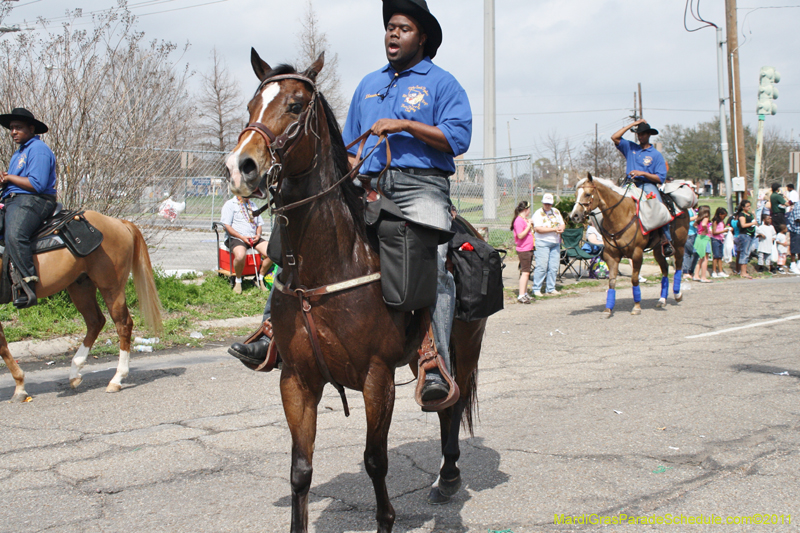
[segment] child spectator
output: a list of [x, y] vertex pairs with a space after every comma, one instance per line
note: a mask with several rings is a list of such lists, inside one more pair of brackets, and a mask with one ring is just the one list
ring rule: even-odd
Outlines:
[[527, 285], [530, 277], [534, 245], [533, 229], [532, 222], [530, 218], [530, 205], [528, 201], [522, 201], [515, 209], [511, 229], [514, 233], [515, 245], [519, 261], [520, 278], [519, 279], [519, 291], [518, 302], [524, 304], [531, 304], [531, 299], [527, 292]]
[[787, 274], [788, 272], [785, 267], [787, 255], [789, 251], [790, 237], [786, 224], [781, 224], [779, 233], [776, 236], [776, 243], [778, 255], [777, 265], [778, 263], [778, 271], [782, 274]]
[[755, 238], [755, 229], [756, 223], [753, 216], [751, 202], [748, 200], [743, 200], [740, 204], [735, 215], [739, 232], [736, 242], [737, 256], [737, 263], [739, 266], [741, 277], [747, 279], [753, 279], [747, 272], [747, 265], [749, 261], [752, 243]]
[[693, 280], [705, 283], [711, 283], [707, 276], [708, 256], [708, 249], [710, 246], [711, 225], [710, 218], [710, 208], [707, 206], [700, 206], [698, 212], [696, 224], [697, 230], [697, 235], [694, 244], [695, 254], [699, 255], [699, 260], [695, 269]]
[[763, 272], [766, 268], [766, 271], [770, 271], [772, 250], [776, 235], [775, 229], [772, 225], [772, 215], [766, 215], [762, 217], [762, 224], [757, 227], [756, 232], [756, 237], [758, 240], [758, 271]]
[[719, 207], [715, 212], [714, 218], [711, 223], [711, 243], [713, 259], [713, 267], [712, 278], [726, 278], [729, 276], [723, 272], [722, 260], [724, 248], [724, 241], [727, 230], [725, 222], [725, 218], [728, 214], [725, 208]]

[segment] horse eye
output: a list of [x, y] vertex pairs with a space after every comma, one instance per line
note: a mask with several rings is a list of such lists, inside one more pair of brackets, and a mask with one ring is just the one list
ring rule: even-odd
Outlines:
[[302, 111], [302, 104], [298, 103], [294, 103], [289, 105], [289, 112], [292, 114], [300, 114]]

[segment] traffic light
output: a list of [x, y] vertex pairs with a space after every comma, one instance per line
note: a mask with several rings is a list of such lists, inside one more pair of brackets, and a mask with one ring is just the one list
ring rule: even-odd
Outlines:
[[760, 74], [757, 113], [759, 116], [770, 115], [775, 115], [777, 111], [777, 105], [772, 101], [778, 98], [778, 91], [774, 84], [777, 84], [780, 80], [780, 75], [774, 67], [761, 67]]

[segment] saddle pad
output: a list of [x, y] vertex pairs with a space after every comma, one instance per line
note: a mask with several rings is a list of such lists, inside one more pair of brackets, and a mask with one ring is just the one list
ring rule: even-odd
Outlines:
[[[36, 254], [43, 253], [66, 247], [65, 243], [59, 235], [51, 235], [46, 237], [36, 240], [31, 244], [32, 251], [34, 255]], [[4, 253], [5, 249], [4, 245], [0, 245], [0, 256]]]
[[667, 207], [657, 197], [647, 198], [643, 190], [630, 183], [626, 189], [625, 196], [631, 197], [636, 204], [636, 213], [638, 217], [641, 231], [643, 235], [647, 235], [654, 230], [659, 228], [671, 222], [674, 218]]

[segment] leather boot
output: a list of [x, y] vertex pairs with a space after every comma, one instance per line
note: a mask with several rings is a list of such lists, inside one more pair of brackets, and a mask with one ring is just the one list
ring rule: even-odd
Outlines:
[[[36, 305], [38, 301], [31, 283], [25, 281], [21, 281], [19, 291], [16, 298], [12, 301], [15, 308], [21, 309], [28, 308]], [[35, 280], [33, 280], [35, 284]]]
[[227, 352], [241, 361], [244, 365], [253, 370], [267, 372], [272, 370], [279, 365], [281, 361], [276, 349], [272, 344], [273, 332], [271, 321], [267, 320], [242, 343], [233, 343]]

